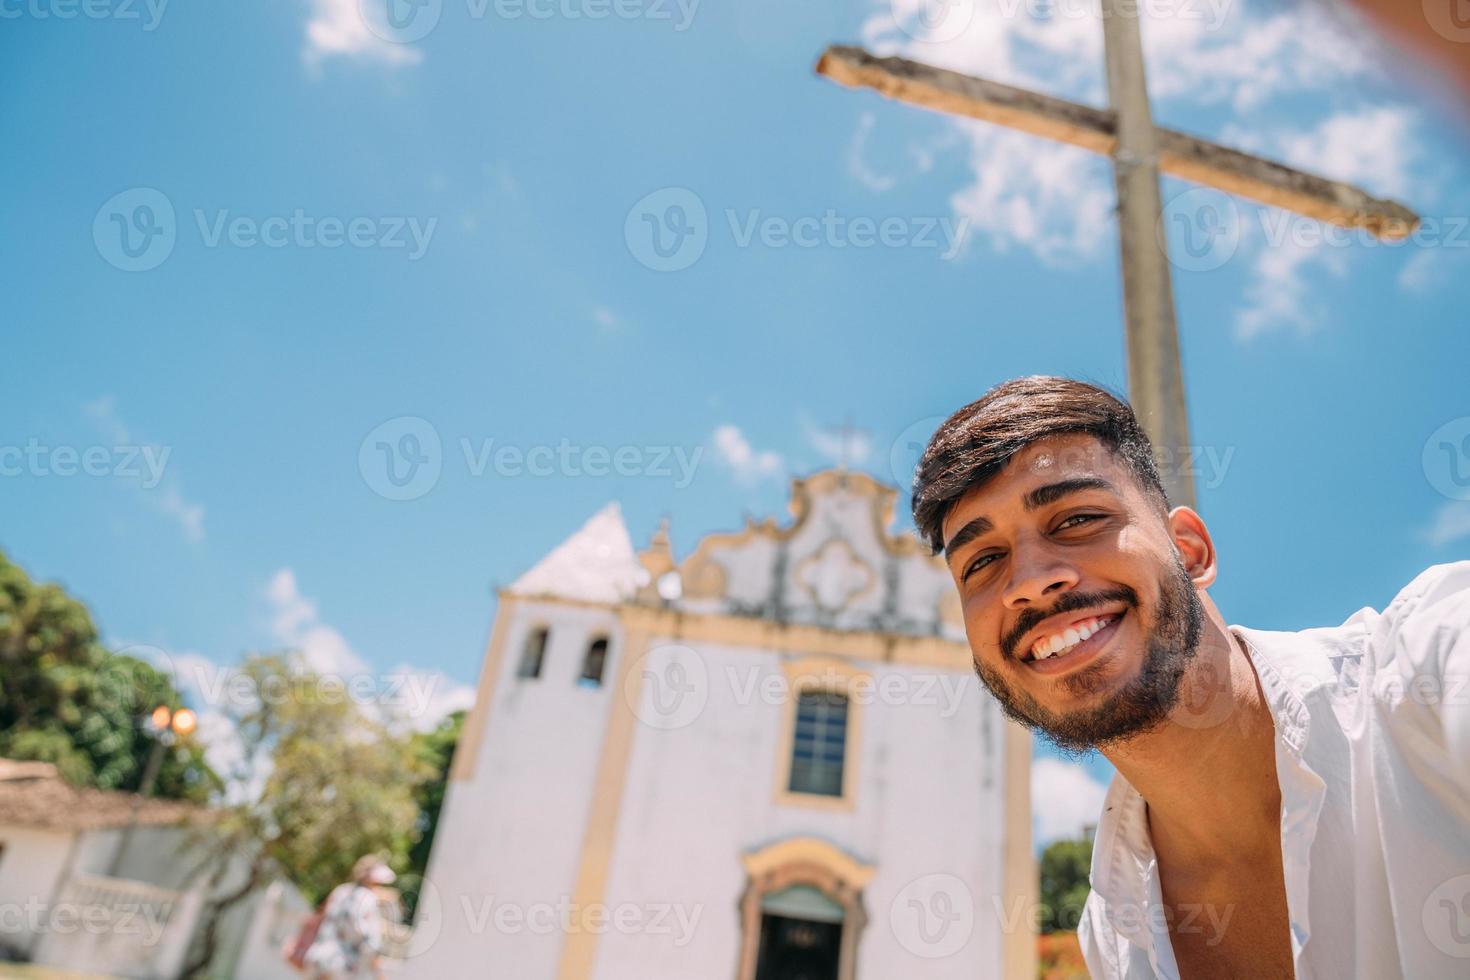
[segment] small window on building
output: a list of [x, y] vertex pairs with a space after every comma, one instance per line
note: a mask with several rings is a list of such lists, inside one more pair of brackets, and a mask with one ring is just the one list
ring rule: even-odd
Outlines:
[[788, 790], [793, 792], [842, 797], [848, 714], [848, 699], [838, 692], [816, 691], [801, 694], [798, 700]]
[[594, 687], [601, 687], [606, 662], [609, 642], [606, 637], [597, 637], [589, 644], [584, 659], [581, 673], [578, 681], [579, 686]]
[[549, 630], [543, 626], [532, 630], [527, 636], [516, 675], [521, 678], [540, 678], [544, 657], [549, 635]]

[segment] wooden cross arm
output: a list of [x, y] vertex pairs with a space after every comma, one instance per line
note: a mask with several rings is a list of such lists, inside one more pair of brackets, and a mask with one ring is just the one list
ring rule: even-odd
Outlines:
[[[858, 47], [834, 46], [825, 50], [816, 67], [818, 73], [847, 86], [871, 88], [885, 96], [935, 111], [982, 120], [1111, 156], [1117, 147], [1114, 112], [895, 57], [879, 58]], [[1346, 228], [1361, 228], [1382, 239], [1399, 239], [1408, 236], [1419, 224], [1419, 216], [1397, 202], [1375, 198], [1355, 186], [1327, 179], [1172, 130], [1157, 128], [1158, 166], [1165, 173]]]

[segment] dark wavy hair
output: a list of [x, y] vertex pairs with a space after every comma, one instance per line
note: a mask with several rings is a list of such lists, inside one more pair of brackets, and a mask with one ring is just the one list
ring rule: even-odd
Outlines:
[[1169, 505], [1150, 442], [1128, 403], [1100, 386], [1068, 378], [1038, 375], [1010, 380], [990, 389], [979, 399], [954, 412], [936, 431], [919, 462], [913, 487], [912, 514], [919, 535], [937, 555], [943, 549], [942, 526], [952, 506], [969, 491], [988, 482], [1024, 447], [1044, 438], [1081, 432], [1095, 437], [1130, 470], [1145, 491], [1167, 516]]

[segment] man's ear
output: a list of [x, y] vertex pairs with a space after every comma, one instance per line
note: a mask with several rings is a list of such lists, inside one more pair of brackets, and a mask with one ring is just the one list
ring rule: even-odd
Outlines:
[[1184, 568], [1194, 584], [1200, 588], [1207, 588], [1214, 583], [1217, 572], [1217, 556], [1210, 533], [1198, 513], [1186, 506], [1178, 506], [1171, 511], [1168, 518], [1170, 533]]

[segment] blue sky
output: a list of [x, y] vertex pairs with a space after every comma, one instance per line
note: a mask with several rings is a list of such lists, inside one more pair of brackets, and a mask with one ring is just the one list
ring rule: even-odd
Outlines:
[[[306, 644], [381, 669], [442, 671], [446, 693], [474, 682], [498, 584], [506, 584], [608, 500], [619, 499], [639, 545], [667, 513], [680, 556], [704, 533], [784, 510], [789, 478], [832, 463], [849, 419], [848, 459], [892, 481], [913, 435], [1003, 378], [1042, 371], [1125, 385], [1110, 176], [1106, 161], [1038, 140], [923, 113], [815, 78], [811, 66], [826, 43], [855, 42], [1095, 103], [1103, 102], [1099, 26], [1074, 3], [961, 3], [925, 31], [916, 0], [808, 5], [647, 0], [442, 1], [419, 12], [438, 20], [410, 44], [345, 0], [206, 5], [101, 2], [81, 17], [62, 0], [7, 7], [0, 58], [6, 357], [0, 359], [1, 547], [37, 577], [60, 580], [88, 602], [109, 640], [227, 663], [247, 650]], [[1401, 200], [1431, 219], [1417, 242], [1397, 247], [1314, 239], [1316, 225], [1165, 181], [1177, 228], [1224, 227], [1202, 252], [1173, 252], [1193, 437], [1206, 454], [1199, 501], [1222, 554], [1215, 597], [1230, 622], [1279, 629], [1338, 622], [1361, 605], [1382, 605], [1423, 566], [1470, 555], [1469, 441], [1466, 387], [1470, 130], [1426, 89], [1385, 74], [1366, 34], [1305, 7], [1159, 0], [1145, 28], [1160, 124], [1235, 143]], [[439, 478], [414, 500], [385, 499], [358, 463], [365, 439], [386, 421], [396, 444], [421, 418], [441, 443]], [[476, 465], [487, 449], [632, 447], [624, 473], [537, 476], [511, 465]], [[690, 480], [654, 474], [658, 452], [697, 460]], [[56, 448], [93, 449], [92, 475], [71, 474]], [[647, 223], [692, 244], [661, 257]], [[126, 455], [126, 446], [150, 446], [161, 473]], [[140, 256], [121, 252], [120, 220]]]

